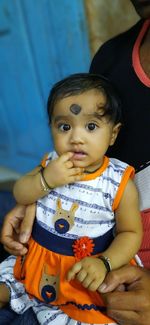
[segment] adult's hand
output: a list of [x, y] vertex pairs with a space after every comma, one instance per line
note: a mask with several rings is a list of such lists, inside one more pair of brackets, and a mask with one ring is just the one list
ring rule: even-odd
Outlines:
[[35, 204], [33, 204], [28, 206], [16, 205], [5, 217], [1, 233], [1, 243], [3, 244], [6, 251], [13, 255], [23, 255], [27, 253], [27, 243], [30, 237], [35, 216]]
[[[99, 289], [100, 292], [108, 292], [103, 295], [103, 297], [107, 307], [107, 314], [121, 325], [150, 325], [150, 271], [140, 268], [140, 267], [128, 265], [121, 268], [117, 270], [110, 272], [107, 276], [103, 285]], [[125, 283], [126, 291], [111, 291]]]

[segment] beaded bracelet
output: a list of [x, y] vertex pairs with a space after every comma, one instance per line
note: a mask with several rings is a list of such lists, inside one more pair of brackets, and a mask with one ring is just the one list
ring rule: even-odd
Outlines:
[[40, 175], [40, 179], [43, 191], [48, 192], [52, 189], [48, 184], [45, 179], [43, 171], [43, 169], [42, 169], [39, 171]]
[[107, 271], [108, 272], [110, 272], [112, 269], [111, 263], [109, 258], [105, 256], [101, 255], [97, 257], [104, 263], [104, 264]]

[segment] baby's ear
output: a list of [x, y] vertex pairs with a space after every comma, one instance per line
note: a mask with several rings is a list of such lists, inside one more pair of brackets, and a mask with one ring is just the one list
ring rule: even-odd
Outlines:
[[115, 124], [113, 128], [112, 133], [110, 144], [111, 147], [113, 144], [114, 144], [120, 130], [122, 125], [121, 123], [116, 123], [118, 124]]

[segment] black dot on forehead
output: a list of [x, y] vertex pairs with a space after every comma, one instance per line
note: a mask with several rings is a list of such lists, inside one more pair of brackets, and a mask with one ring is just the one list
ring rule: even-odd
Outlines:
[[80, 113], [81, 109], [82, 109], [80, 105], [76, 104], [72, 104], [70, 107], [70, 111], [74, 114], [76, 115]]

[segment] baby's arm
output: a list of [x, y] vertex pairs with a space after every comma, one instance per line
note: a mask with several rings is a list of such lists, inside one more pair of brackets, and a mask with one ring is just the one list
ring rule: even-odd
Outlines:
[[[124, 265], [128, 263], [132, 259], [139, 249], [141, 244], [142, 238], [142, 227], [140, 214], [139, 209], [138, 194], [135, 186], [132, 180], [129, 180], [127, 184], [120, 203], [117, 209], [116, 214], [116, 229], [117, 233], [112, 243], [107, 250], [102, 253], [104, 257], [108, 258], [112, 270], [119, 268]], [[81, 282], [84, 287], [92, 291], [98, 290], [99, 286], [103, 281], [107, 272], [104, 262], [98, 258], [86, 257], [79, 262], [74, 265], [72, 269], [68, 271], [67, 278], [70, 282], [71, 279], [77, 278], [78, 281]]]
[[[74, 167], [71, 158], [73, 155], [73, 153], [69, 152], [64, 154], [56, 159], [51, 161], [44, 169], [43, 174], [45, 180], [49, 187], [49, 190], [66, 184], [72, 183], [79, 180], [83, 177], [82, 172], [83, 172], [83, 168]], [[44, 190], [42, 182], [40, 171], [41, 167], [39, 166], [29, 173], [19, 179], [15, 184], [13, 192], [15, 198], [17, 202], [24, 205], [28, 204], [32, 204], [40, 198], [44, 197], [48, 192]]]
[[31, 204], [35, 202], [36, 202], [37, 199], [41, 198], [46, 195], [46, 194], [45, 190], [44, 192], [41, 184], [40, 175], [40, 171], [41, 167], [39, 166], [35, 168], [35, 169], [21, 177], [19, 180], [17, 180], [14, 186], [13, 191], [14, 196], [17, 202], [18, 203], [24, 205]]
[[10, 292], [8, 288], [4, 283], [0, 283], [0, 308], [4, 307], [9, 301], [10, 297]]
[[143, 233], [140, 213], [139, 206], [138, 193], [135, 185], [133, 181], [129, 179], [124, 192], [122, 198], [118, 207], [115, 214], [116, 222], [116, 236], [113, 241], [109, 248], [102, 254], [109, 258], [111, 265], [112, 269], [116, 269], [128, 263], [134, 256], [138, 251], [141, 245]]

